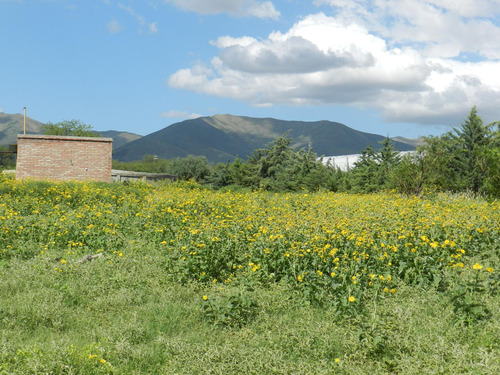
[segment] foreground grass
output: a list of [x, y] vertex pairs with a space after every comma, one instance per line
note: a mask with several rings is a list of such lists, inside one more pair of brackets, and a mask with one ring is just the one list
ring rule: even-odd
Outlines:
[[[337, 213], [320, 211], [322, 206], [333, 208], [326, 196], [223, 195], [225, 204], [216, 193], [180, 188], [115, 187], [5, 184], [1, 203], [9, 203], [3, 212], [0, 267], [0, 374], [229, 374], [234, 373], [257, 374], [450, 374], [500, 374], [500, 303], [497, 271], [499, 244], [493, 240], [498, 233], [498, 206], [467, 198], [454, 198], [464, 210], [439, 218], [432, 205], [448, 210], [449, 200], [410, 202], [426, 209], [412, 218], [424, 227], [418, 237], [435, 235], [419, 244], [426, 263], [403, 269], [401, 235], [386, 234], [377, 244], [383, 260], [361, 263], [359, 253], [368, 252], [361, 235], [376, 241], [376, 235], [368, 232], [374, 218], [389, 231], [402, 225], [398, 217], [381, 218], [373, 209], [366, 218], [361, 214], [364, 202], [379, 204], [381, 196], [366, 196], [361, 200], [335, 201], [335, 205], [360, 216], [344, 223], [345, 237], [326, 240], [333, 247], [342, 242], [351, 253], [342, 258], [342, 247], [326, 263], [321, 262], [320, 232], [310, 232], [310, 225], [320, 218], [340, 220]], [[220, 268], [209, 268], [200, 257], [214, 238], [218, 254], [239, 249], [243, 255], [212, 257], [221, 263]], [[293, 246], [311, 250], [297, 253], [293, 269], [280, 258], [293, 259], [293, 248], [273, 237], [281, 231]], [[392, 278], [375, 287], [371, 273], [387, 277], [387, 256], [402, 272], [392, 271]], [[346, 280], [327, 284], [322, 274], [347, 273]], [[268, 221], [269, 201], [281, 210], [281, 216]], [[452, 253], [449, 259], [433, 258], [431, 248]], [[283, 232], [283, 222], [273, 228], [273, 222], [284, 218], [294, 234]], [[206, 213], [216, 210], [221, 222], [204, 220]], [[170, 208], [183, 219], [164, 221]], [[252, 223], [256, 231], [232, 238]], [[440, 226], [425, 228], [427, 212], [432, 212], [428, 223], [437, 222]], [[435, 277], [429, 277], [420, 267], [434, 267]], [[228, 206], [240, 199], [243, 205], [229, 212]], [[398, 251], [383, 255], [387, 246], [399, 246]], [[470, 222], [456, 221], [458, 215], [469, 215]], [[404, 232], [409, 236], [414, 224], [407, 222]], [[451, 249], [443, 245], [446, 240], [458, 243]], [[71, 218], [84, 213], [83, 224]], [[350, 296], [356, 296], [355, 301], [338, 304]], [[409, 245], [404, 264], [413, 253]], [[446, 238], [436, 229], [446, 227]], [[273, 251], [281, 251], [281, 257], [271, 257]], [[92, 233], [91, 223], [102, 228]], [[405, 274], [418, 275], [418, 283]], [[235, 241], [218, 244], [224, 237]], [[301, 261], [316, 250], [317, 256]], [[38, 230], [46, 219], [45, 231]], [[480, 206], [483, 218], [474, 210]], [[233, 216], [243, 211], [242, 219]], [[391, 203], [402, 204], [398, 197]], [[317, 291], [320, 286], [329, 293]]]
[[50, 256], [44, 261], [34, 260], [4, 264], [0, 284], [2, 292], [0, 316], [2, 324], [0, 339], [0, 369], [7, 374], [52, 373], [106, 374], [111, 373], [219, 374], [236, 373], [259, 374], [267, 373], [286, 374], [364, 374], [368, 373], [437, 374], [456, 373], [499, 374], [500, 334], [498, 297], [484, 299], [484, 303], [492, 308], [492, 319], [470, 326], [458, 325], [449, 299], [436, 290], [421, 290], [403, 286], [396, 296], [368, 304], [365, 315], [338, 318], [333, 310], [299, 303], [293, 292], [279, 285], [247, 292], [248, 297], [258, 302], [258, 312], [251, 322], [242, 327], [224, 328], [215, 326], [204, 320], [202, 294], [213, 292], [232, 293], [236, 287], [218, 288], [195, 284], [181, 286], [169, 281], [169, 271], [162, 267], [160, 259], [137, 256], [110, 263], [103, 258], [82, 264], [77, 274], [58, 274], [53, 272], [54, 262]]

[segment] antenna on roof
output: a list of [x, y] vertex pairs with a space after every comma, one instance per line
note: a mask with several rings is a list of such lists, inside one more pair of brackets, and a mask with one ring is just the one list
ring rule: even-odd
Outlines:
[[23, 107], [24, 111], [24, 136], [26, 133], [26, 107]]

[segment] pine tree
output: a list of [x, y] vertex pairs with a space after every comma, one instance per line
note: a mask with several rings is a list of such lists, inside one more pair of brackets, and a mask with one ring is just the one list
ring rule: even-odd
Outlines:
[[377, 159], [379, 166], [379, 184], [382, 189], [388, 187], [389, 179], [391, 171], [398, 165], [401, 160], [400, 153], [395, 149], [394, 144], [390, 138], [386, 137], [381, 143], [382, 147], [377, 155]]
[[487, 168], [485, 186], [486, 191], [493, 197], [500, 197], [500, 121], [489, 124], [488, 126], [490, 129], [497, 125], [497, 130], [493, 132], [491, 139], [491, 146], [485, 149], [485, 159], [487, 164]]
[[458, 176], [463, 182], [466, 188], [475, 192], [479, 192], [483, 186], [485, 181], [487, 168], [484, 156], [484, 151], [491, 139], [491, 133], [488, 128], [483, 123], [482, 119], [477, 113], [477, 108], [474, 106], [471, 110], [469, 116], [459, 129], [454, 129], [454, 133], [452, 133], [452, 139], [458, 144], [458, 149], [455, 153], [454, 157], [457, 165], [459, 167]]
[[372, 146], [369, 146], [363, 150], [360, 159], [355, 164], [354, 168], [351, 170], [352, 176], [351, 180], [352, 190], [358, 193], [367, 193], [377, 191], [380, 187], [379, 183], [380, 181], [380, 177], [379, 173], [380, 167], [377, 161], [378, 156]]

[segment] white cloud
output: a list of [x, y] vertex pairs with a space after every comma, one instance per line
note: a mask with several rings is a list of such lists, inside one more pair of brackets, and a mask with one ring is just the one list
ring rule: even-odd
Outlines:
[[122, 31], [122, 27], [118, 21], [114, 20], [110, 22], [107, 25], [108, 32], [109, 32], [112, 34]]
[[124, 5], [120, 3], [117, 6], [128, 13], [134, 18], [135, 18], [139, 25], [144, 25], [146, 21], [145, 22], [145, 17], [141, 15], [136, 12], [129, 6]]
[[192, 119], [197, 118], [203, 116], [196, 113], [191, 113], [184, 111], [180, 111], [172, 110], [168, 112], [162, 112], [159, 117], [170, 118], [188, 119]]
[[500, 58], [500, 45], [494, 35], [500, 35], [500, 0], [351, 0], [315, 0], [316, 5], [325, 4], [333, 6], [337, 12], [337, 18], [345, 24], [354, 23], [363, 23], [372, 31], [379, 33], [391, 44], [417, 43], [422, 52], [431, 57], [455, 57], [464, 52], [476, 53], [486, 58]]
[[151, 34], [157, 33], [158, 31], [157, 22], [147, 23], [146, 18], [142, 15], [138, 13], [131, 7], [127, 5], [121, 4], [123, 3], [118, 3], [118, 7], [126, 12], [132, 17], [134, 18], [139, 26], [139, 27], [141, 31], [143, 27], [147, 27], [148, 32]]
[[[224, 35], [211, 43], [219, 49], [219, 54], [206, 64], [200, 63], [191, 68], [180, 70], [170, 76], [168, 83], [171, 87], [245, 101], [256, 106], [285, 105], [338, 104], [380, 109], [387, 121], [439, 124], [463, 118], [464, 109], [477, 105], [481, 112], [500, 117], [500, 40], [491, 36], [499, 34], [500, 28], [489, 18], [468, 18], [462, 14], [482, 15], [492, 8], [493, 1], [477, 0], [478, 9], [471, 10], [469, 1], [453, 2], [445, 0], [397, 0], [400, 9], [394, 10], [396, 0], [358, 0], [354, 1], [336, 0], [324, 0], [319, 2], [344, 6], [332, 18], [321, 13], [305, 17], [284, 33], [274, 32], [262, 41], [248, 36], [237, 38]], [[470, 54], [473, 58], [465, 62], [463, 54]]]
[[261, 18], [279, 19], [280, 15], [280, 12], [276, 10], [272, 2], [268, 1], [244, 0], [213, 0], [209, 1], [205, 0], [165, 0], [165, 2], [170, 3], [182, 9], [202, 14], [213, 14], [226, 13], [233, 16], [247, 16]]
[[153, 34], [158, 32], [157, 22], [153, 22], [153, 23], [148, 24], [149, 33]]

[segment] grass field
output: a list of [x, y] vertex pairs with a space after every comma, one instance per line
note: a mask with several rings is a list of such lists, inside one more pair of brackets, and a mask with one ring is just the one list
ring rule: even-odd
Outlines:
[[122, 184], [23, 182], [3, 178], [0, 182], [0, 374], [471, 374], [500, 374], [500, 276], [498, 270], [500, 250], [500, 203], [464, 196], [433, 194], [418, 198], [385, 193], [368, 195], [338, 194], [324, 192], [284, 194], [241, 191], [212, 191], [192, 183]]

